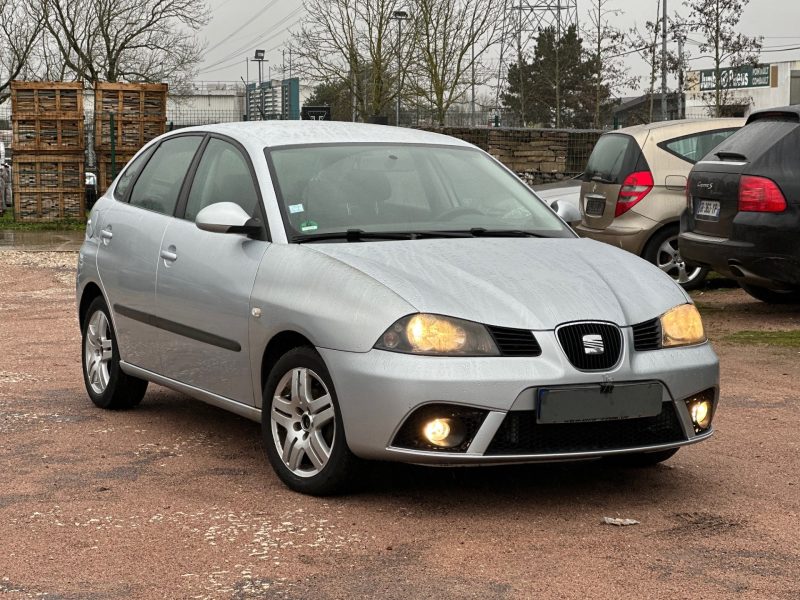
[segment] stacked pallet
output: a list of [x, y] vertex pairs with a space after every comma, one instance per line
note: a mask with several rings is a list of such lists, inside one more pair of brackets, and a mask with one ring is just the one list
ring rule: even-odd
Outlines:
[[83, 83], [13, 81], [11, 85], [12, 115], [12, 191], [15, 207], [15, 219], [25, 221], [42, 221], [83, 218], [85, 190], [84, 179], [85, 142], [84, 135]]
[[[104, 192], [122, 168], [144, 144], [166, 131], [166, 108], [168, 85], [162, 84], [95, 83], [95, 147], [97, 158], [99, 192]], [[112, 141], [114, 149], [112, 158]]]

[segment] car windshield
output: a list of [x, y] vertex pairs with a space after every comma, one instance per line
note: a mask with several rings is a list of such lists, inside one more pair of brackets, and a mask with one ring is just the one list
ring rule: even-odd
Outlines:
[[433, 235], [437, 232], [446, 235], [462, 232], [466, 235], [525, 235], [549, 237], [571, 237], [575, 236], [530, 189], [481, 152], [473, 149], [447, 146], [355, 143], [349, 144], [299, 146], [266, 150], [284, 216], [288, 239], [298, 241], [312, 241], [316, 236], [332, 238], [339, 232], [350, 232], [349, 239], [380, 239], [380, 233]]

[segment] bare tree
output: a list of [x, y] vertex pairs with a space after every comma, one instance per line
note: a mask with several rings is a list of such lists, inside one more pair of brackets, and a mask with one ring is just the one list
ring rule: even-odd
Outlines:
[[445, 115], [452, 105], [464, 96], [470, 84], [480, 84], [477, 73], [481, 72], [481, 60], [488, 49], [498, 41], [502, 22], [503, 3], [492, 0], [412, 0], [410, 4], [413, 15], [417, 58], [411, 79], [414, 92], [428, 101], [434, 108], [436, 122], [443, 126]]
[[385, 114], [392, 100], [396, 97], [397, 62], [407, 66], [408, 60], [397, 61], [398, 48], [410, 47], [392, 35], [392, 17], [397, 4], [395, 0], [305, 0], [306, 16], [299, 30], [293, 36], [293, 47], [297, 57], [298, 71], [310, 79], [332, 85], [345, 84], [353, 101], [353, 116], [359, 115], [363, 118]]
[[625, 66], [621, 56], [628, 50], [628, 40], [625, 33], [611, 24], [610, 20], [622, 14], [622, 9], [610, 7], [612, 0], [594, 0], [588, 13], [589, 23], [583, 30], [593, 68], [594, 108], [593, 126], [598, 129], [602, 123], [601, 114], [612, 96], [621, 90], [635, 88], [640, 78], [632, 75]]
[[79, 78], [89, 81], [129, 82], [168, 81], [178, 87], [192, 76], [201, 56], [202, 47], [194, 33], [208, 22], [206, 2], [194, 0], [40, 0], [40, 13], [65, 66]]
[[0, 103], [9, 95], [9, 86], [11, 81], [27, 75], [31, 68], [31, 57], [42, 30], [42, 20], [31, 7], [29, 0], [0, 0], [0, 67]]
[[721, 81], [721, 66], [726, 63], [731, 67], [738, 67], [748, 64], [756, 64], [762, 45], [763, 37], [749, 37], [735, 31], [749, 0], [688, 0], [683, 3], [691, 10], [688, 19], [694, 32], [703, 41], [699, 47], [700, 52], [709, 53], [714, 65], [715, 77], [715, 90], [708, 95], [713, 102], [707, 102], [712, 108], [712, 116], [722, 116], [723, 108], [728, 102], [728, 94]]

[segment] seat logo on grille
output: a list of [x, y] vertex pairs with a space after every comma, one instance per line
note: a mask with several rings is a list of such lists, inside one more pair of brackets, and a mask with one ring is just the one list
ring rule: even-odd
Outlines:
[[605, 350], [602, 337], [598, 334], [589, 334], [582, 337], [584, 352], [587, 355], [597, 355], [604, 354]]

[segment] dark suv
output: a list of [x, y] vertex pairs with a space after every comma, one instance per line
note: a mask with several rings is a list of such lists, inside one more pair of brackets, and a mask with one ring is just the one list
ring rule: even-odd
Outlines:
[[800, 302], [800, 105], [760, 111], [750, 115], [745, 126], [722, 143], [691, 169], [687, 189], [687, 209], [682, 216], [679, 243], [682, 256], [688, 261], [707, 266], [718, 272], [735, 278], [744, 290], [759, 300], [776, 303]]

